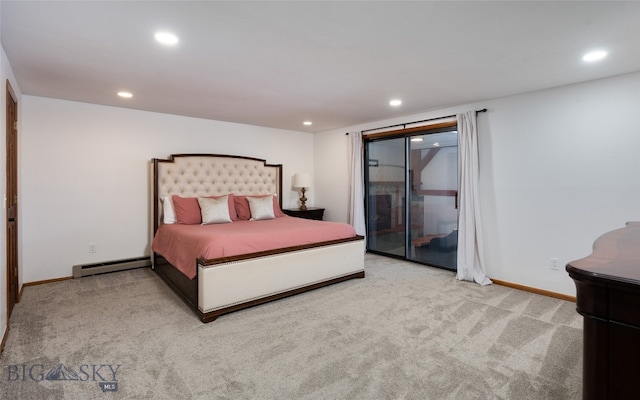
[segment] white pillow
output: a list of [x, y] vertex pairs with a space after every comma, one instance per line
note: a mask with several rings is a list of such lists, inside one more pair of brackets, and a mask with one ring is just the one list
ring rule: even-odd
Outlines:
[[201, 211], [202, 225], [211, 224], [215, 224], [232, 222], [229, 212], [228, 199], [228, 195], [216, 199], [199, 197], [197, 198]]
[[262, 198], [251, 197], [247, 197], [249, 205], [251, 216], [251, 220], [257, 220], [274, 219], [273, 198], [272, 194], [271, 196], [260, 197]]
[[160, 197], [163, 204], [163, 224], [175, 224], [177, 221], [172, 201], [170, 197]]

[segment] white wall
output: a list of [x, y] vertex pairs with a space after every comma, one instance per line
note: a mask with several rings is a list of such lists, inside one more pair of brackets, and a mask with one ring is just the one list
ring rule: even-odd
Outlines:
[[493, 100], [319, 133], [314, 136], [316, 180], [316, 204], [330, 209], [328, 219], [346, 222], [348, 203], [348, 132], [447, 115], [487, 107], [489, 112], [479, 114], [480, 179], [485, 259], [488, 276], [497, 279], [575, 296], [575, 287], [565, 270], [554, 271], [549, 268], [550, 257], [559, 258], [562, 265], [590, 254], [593, 242], [602, 233], [623, 227], [625, 222], [640, 219], [640, 71], [636, 73]]
[[[292, 175], [297, 172], [313, 172], [313, 134], [88, 104], [24, 95], [22, 99], [22, 130], [20, 148], [20, 237], [22, 248], [20, 258], [25, 282], [71, 276], [73, 265], [145, 256], [149, 254], [149, 181], [149, 161], [155, 157], [164, 158], [173, 153], [209, 153], [242, 155], [265, 159], [270, 163], [283, 163], [283, 207], [295, 207], [298, 194], [290, 189]], [[93, 255], [88, 252], [88, 243], [96, 243], [97, 252]], [[309, 193], [310, 205], [314, 202], [313, 193]]]

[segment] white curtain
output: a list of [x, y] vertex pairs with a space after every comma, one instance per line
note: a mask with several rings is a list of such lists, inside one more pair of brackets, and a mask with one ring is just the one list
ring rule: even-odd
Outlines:
[[349, 145], [350, 154], [350, 192], [349, 199], [350, 203], [349, 212], [349, 222], [354, 228], [357, 234], [365, 236], [366, 232], [364, 205], [364, 191], [363, 158], [363, 153], [362, 132], [349, 132], [350, 146]]
[[478, 137], [476, 117], [476, 111], [471, 111], [457, 115], [458, 142], [459, 155], [458, 159], [459, 167], [459, 222], [457, 260], [457, 279], [461, 280], [474, 281], [482, 285], [487, 285], [493, 283], [486, 275], [484, 264], [480, 211], [478, 182], [479, 176]]

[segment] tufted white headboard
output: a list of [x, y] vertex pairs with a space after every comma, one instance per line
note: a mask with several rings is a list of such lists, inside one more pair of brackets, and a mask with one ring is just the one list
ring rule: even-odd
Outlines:
[[282, 208], [282, 164], [275, 165], [267, 164], [265, 160], [239, 156], [208, 154], [175, 154], [166, 159], [152, 159], [153, 169], [153, 233], [158, 229], [162, 219], [162, 209], [161, 198], [175, 194], [185, 197], [190, 197], [212, 195], [224, 195], [230, 193], [237, 195], [255, 195], [276, 193]]

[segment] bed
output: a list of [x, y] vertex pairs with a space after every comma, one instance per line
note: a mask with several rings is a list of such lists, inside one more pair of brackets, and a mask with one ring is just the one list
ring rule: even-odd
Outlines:
[[[152, 187], [151, 260], [153, 270], [181, 297], [191, 306], [202, 322], [211, 322], [221, 315], [354, 278], [364, 278], [364, 240], [347, 224], [306, 220], [282, 215], [282, 165], [267, 164], [265, 160], [250, 157], [208, 154], [175, 154], [166, 159], [153, 158], [151, 163]], [[223, 216], [223, 223], [178, 223], [175, 213], [180, 210], [184, 222], [186, 208], [193, 206], [193, 201], [199, 201], [205, 222], [217, 220], [223, 203], [228, 205], [228, 213]], [[205, 250], [192, 250], [190, 254], [177, 257], [168, 251], [166, 247], [183, 248], [193, 247], [186, 243], [188, 235], [200, 235], [202, 231], [208, 231], [203, 235], [218, 235], [216, 240], [211, 239]], [[269, 239], [260, 241], [249, 234], [238, 234], [241, 228], [258, 226], [268, 231], [271, 223], [281, 232], [268, 235]], [[316, 236], [313, 240], [300, 233], [292, 234], [294, 242], [283, 241], [288, 229], [298, 229]], [[261, 218], [259, 208], [272, 201], [274, 215]], [[327, 236], [319, 235], [328, 226], [338, 229]], [[253, 215], [247, 217], [247, 203]], [[209, 204], [218, 211], [209, 213]], [[226, 247], [220, 249], [220, 243], [226, 240]], [[226, 220], [234, 217], [234, 205], [237, 210], [234, 220]]]

